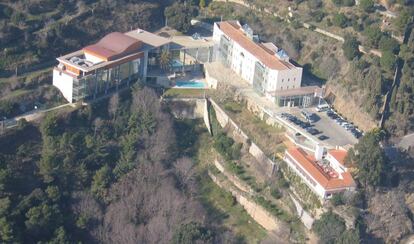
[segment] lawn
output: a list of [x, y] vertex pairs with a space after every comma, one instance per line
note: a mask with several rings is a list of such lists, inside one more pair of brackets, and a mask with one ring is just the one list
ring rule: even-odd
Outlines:
[[170, 88], [165, 91], [163, 95], [165, 99], [166, 98], [203, 98], [206, 93], [206, 90], [202, 89], [184, 89]]
[[230, 193], [225, 191], [220, 188], [210, 179], [208, 175], [200, 177], [200, 199], [207, 209], [209, 213], [210, 218], [216, 222], [222, 222], [224, 226], [230, 229], [240, 238], [240, 242], [251, 243], [260, 243], [261, 240], [266, 237], [266, 231], [255, 222], [246, 212], [241, 205], [237, 204], [236, 200], [232, 197]]

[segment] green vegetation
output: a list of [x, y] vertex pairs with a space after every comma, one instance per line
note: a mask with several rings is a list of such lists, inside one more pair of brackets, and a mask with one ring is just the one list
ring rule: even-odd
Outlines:
[[229, 137], [227, 137], [225, 133], [221, 132], [222, 133], [215, 134], [214, 137], [214, 142], [213, 147], [223, 156], [225, 160], [236, 160], [240, 159], [241, 154], [240, 151], [242, 147], [242, 143], [235, 143], [233, 139]]
[[162, 95], [166, 98], [203, 98], [205, 94], [205, 90], [201, 89], [186, 89], [173, 88], [166, 90], [164, 94]]
[[345, 244], [360, 243], [359, 231], [355, 230], [346, 230], [345, 221], [340, 217], [330, 211], [322, 214], [321, 218], [315, 221], [312, 228], [318, 234], [320, 243], [329, 244], [338, 243]]
[[374, 3], [376, 3], [372, 0], [361, 0], [359, 6], [360, 4], [361, 9], [369, 13], [373, 12], [374, 10]]
[[353, 36], [348, 35], [343, 39], [345, 39], [342, 47], [344, 52], [345, 57], [349, 60], [352, 60], [360, 55], [359, 50], [359, 43], [357, 39]]
[[338, 13], [333, 16], [333, 21], [332, 21], [334, 25], [339, 27], [343, 28], [347, 27], [348, 23], [348, 20], [346, 16], [344, 16], [346, 15], [342, 13]]
[[384, 182], [386, 175], [385, 175], [387, 167], [387, 159], [382, 148], [380, 147], [379, 142], [382, 140], [383, 136], [382, 132], [374, 130], [366, 133], [349, 153], [348, 160], [356, 166], [358, 170], [356, 175], [358, 180], [365, 188], [369, 186], [378, 186], [382, 182]]
[[196, 242], [211, 243], [212, 243], [213, 235], [211, 231], [207, 229], [199, 223], [193, 222], [191, 222], [186, 224], [182, 224], [175, 232], [173, 238], [172, 243], [177, 244], [191, 244]]
[[175, 2], [173, 5], [166, 8], [164, 13], [169, 25], [175, 29], [184, 33], [188, 32], [191, 26], [191, 19], [197, 15], [197, 13], [198, 9], [189, 2], [179, 3], [181, 2]]

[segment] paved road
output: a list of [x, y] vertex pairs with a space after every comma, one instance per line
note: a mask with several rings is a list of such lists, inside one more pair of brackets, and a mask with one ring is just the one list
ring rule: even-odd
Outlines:
[[6, 128], [12, 128], [16, 126], [17, 126], [17, 122], [22, 119], [24, 119], [27, 121], [33, 121], [38, 119], [42, 117], [45, 113], [61, 109], [69, 106], [73, 107], [77, 105], [70, 103], [66, 103], [68, 104], [65, 104], [54, 107], [48, 109], [40, 110], [33, 110], [23, 114], [10, 119], [7, 119], [5, 122]]

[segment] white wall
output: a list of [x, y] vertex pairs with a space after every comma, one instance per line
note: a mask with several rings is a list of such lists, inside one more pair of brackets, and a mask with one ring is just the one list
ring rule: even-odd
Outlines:
[[326, 158], [330, 163], [331, 165], [334, 169], [336, 171], [339, 173], [342, 173], [346, 171], [346, 168], [339, 163], [332, 155], [328, 153], [326, 156]]
[[104, 59], [100, 58], [85, 52], [84, 54], [86, 59], [87, 60], [95, 64], [98, 63], [105, 61]]
[[[288, 158], [286, 154], [283, 161], [287, 162], [288, 166], [295, 171], [297, 175], [301, 177], [303, 180], [320, 198], [324, 199], [325, 197], [326, 192], [324, 188], [312, 177], [308, 174], [306, 173], [307, 171], [303, 169], [299, 163], [295, 162], [289, 157]], [[307, 178], [303, 176], [302, 172], [297, 169], [297, 167], [301, 168], [302, 171], [317, 184], [313, 185]]]
[[62, 93], [65, 99], [69, 101], [67, 102], [72, 102], [73, 96], [72, 98], [73, 92], [73, 77], [71, 77], [71, 76], [59, 71], [59, 70], [54, 69], [53, 72], [53, 85], [59, 89]]
[[[295, 89], [301, 87], [302, 73], [302, 67], [296, 67], [291, 69], [281, 70], [276, 70], [270, 69], [265, 66], [268, 71], [268, 77], [266, 77], [266, 84], [264, 88], [266, 92], [272, 92], [280, 90]], [[255, 66], [255, 63], [259, 61], [254, 55], [243, 48], [237, 43], [230, 39], [233, 45], [232, 54], [232, 62], [230, 65], [231, 69], [235, 71], [238, 74], [250, 84], [254, 83], [253, 82]], [[225, 35], [219, 28], [216, 22], [214, 25], [213, 40], [218, 43], [219, 43], [222, 35]], [[243, 53], [244, 57], [239, 54]]]

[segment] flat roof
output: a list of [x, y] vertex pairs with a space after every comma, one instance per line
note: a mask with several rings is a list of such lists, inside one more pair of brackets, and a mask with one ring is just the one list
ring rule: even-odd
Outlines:
[[342, 176], [342, 179], [338, 177], [339, 178], [333, 178], [326, 174], [319, 165], [317, 165], [315, 158], [311, 155], [306, 153], [303, 149], [294, 147], [286, 150], [286, 154], [293, 158], [297, 163], [301, 165], [304, 170], [326, 190], [331, 190], [338, 189], [342, 188], [355, 187], [356, 185], [350, 173], [346, 172], [341, 173], [335, 172]]
[[139, 40], [150, 46], [155, 47], [159, 47], [167, 44], [171, 42], [171, 40], [167, 38], [151, 33], [141, 29], [138, 29], [124, 33], [126, 35]]
[[300, 96], [306, 95], [314, 93], [318, 94], [322, 92], [322, 88], [321, 88], [317, 86], [305, 86], [303, 87], [298, 88], [283, 90], [279, 90], [272, 92], [270, 92], [271, 95], [279, 97]]
[[283, 70], [297, 68], [297, 67], [289, 62], [284, 61], [275, 56], [272, 50], [265, 47], [270, 45], [269, 44], [261, 45], [255, 42], [245, 35], [238, 22], [228, 21], [222, 22], [216, 22], [217, 26], [228, 36], [234, 41], [236, 42], [246, 50], [258, 59], [266, 66], [271, 69], [278, 70]]
[[170, 49], [186, 49], [208, 47], [214, 46], [214, 42], [213, 42], [211, 37], [203, 37], [200, 39], [194, 39], [190, 36], [172, 36], [171, 39]]

